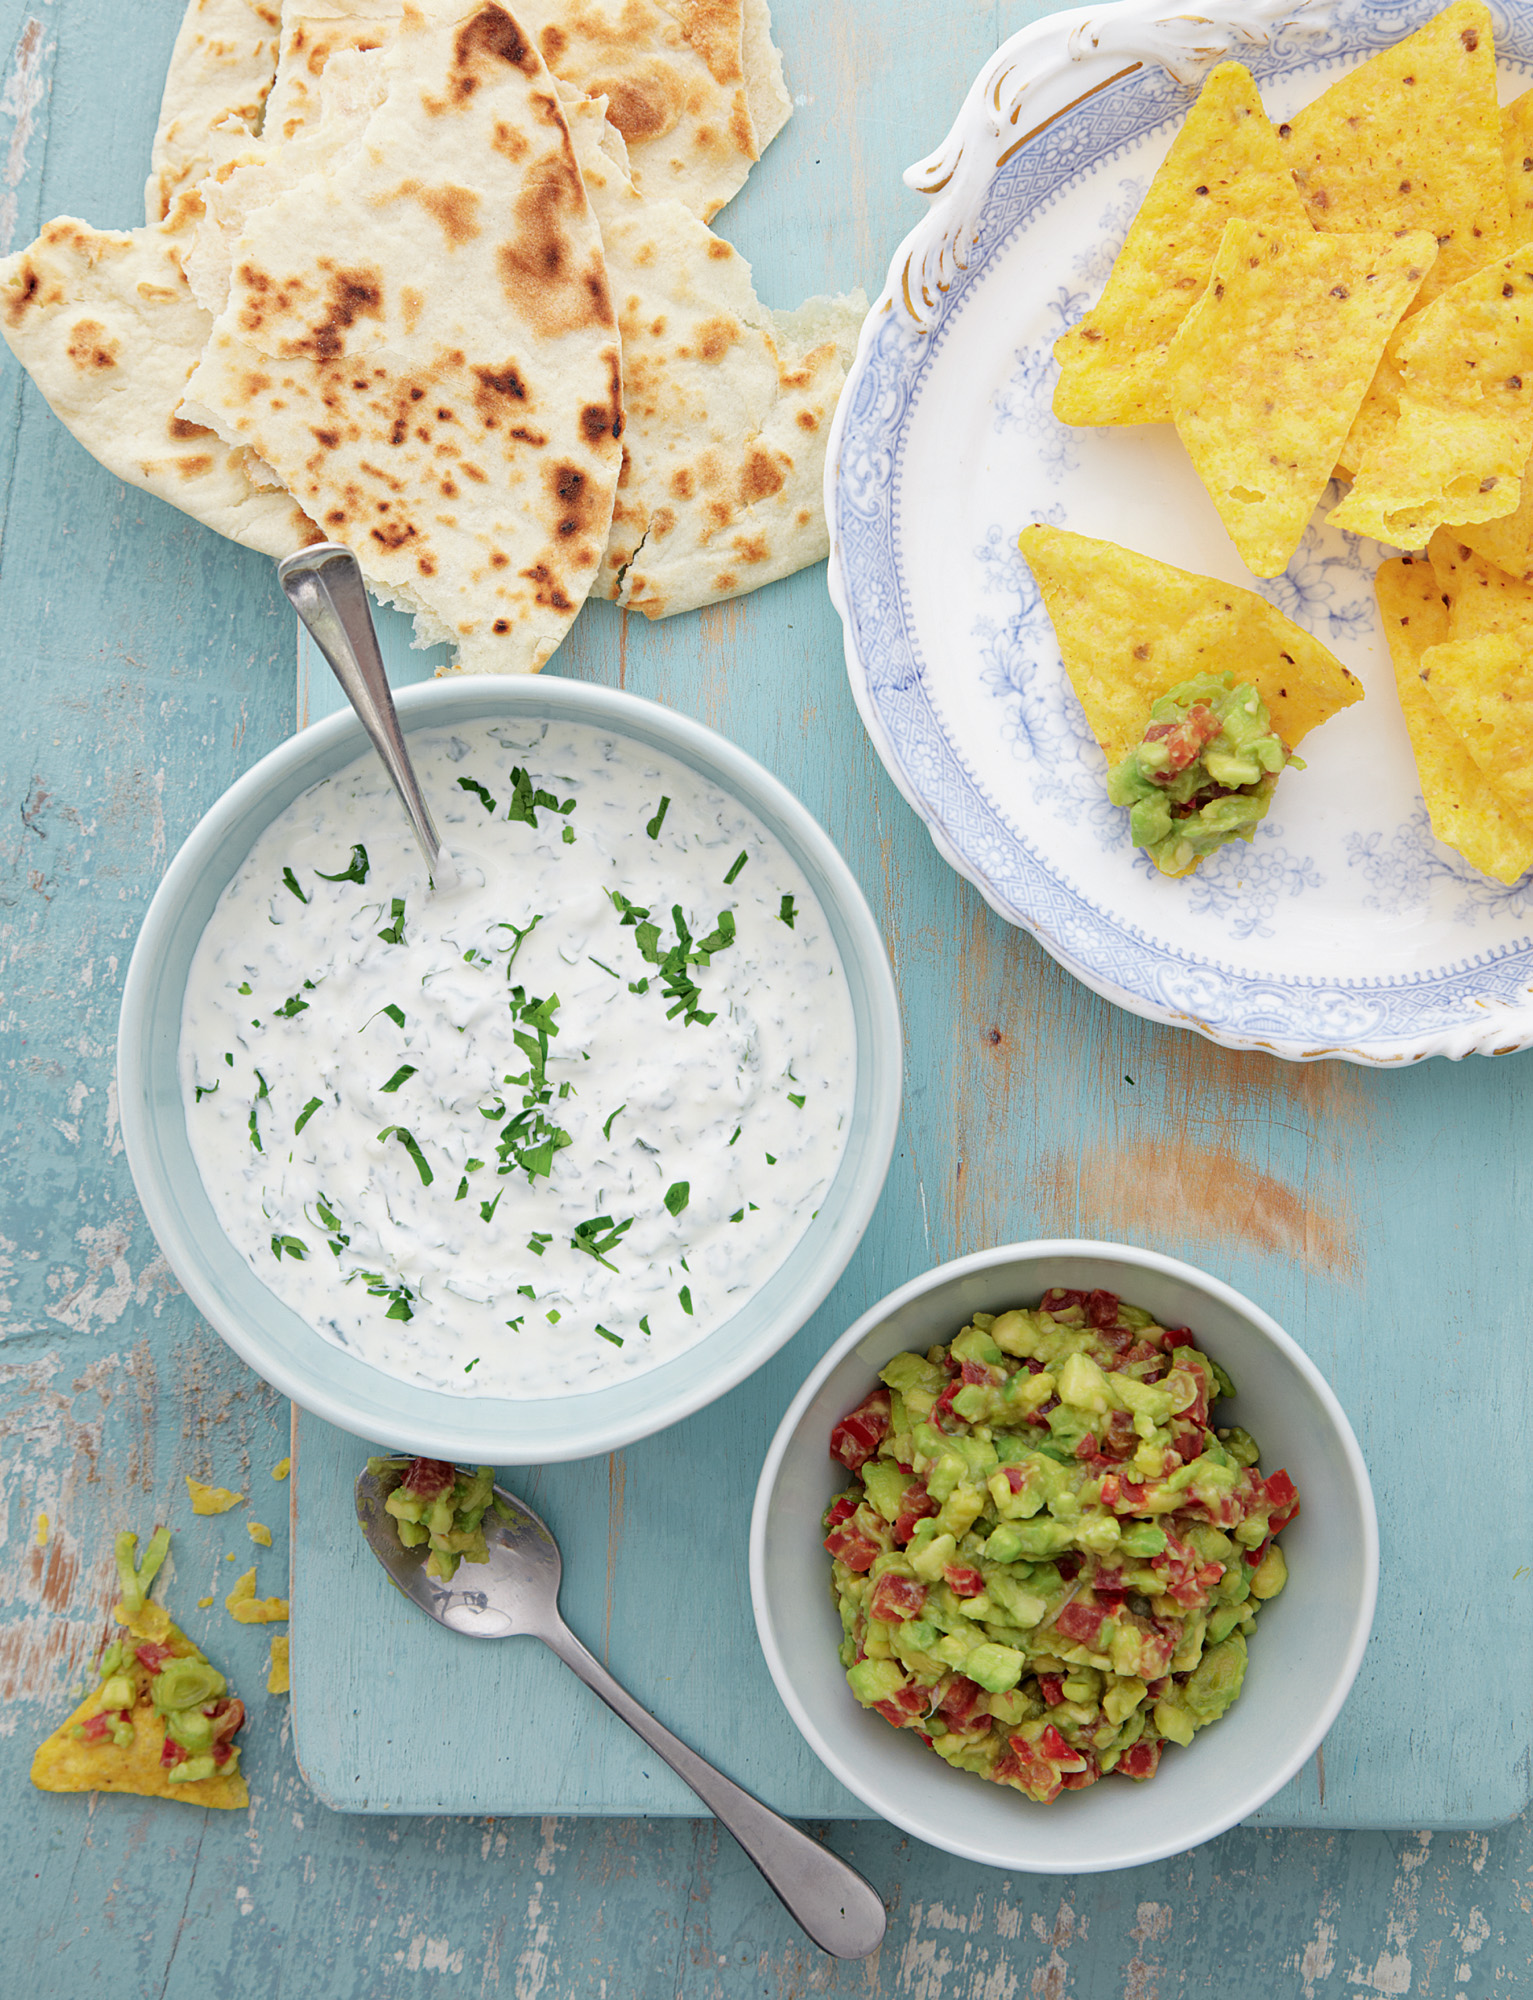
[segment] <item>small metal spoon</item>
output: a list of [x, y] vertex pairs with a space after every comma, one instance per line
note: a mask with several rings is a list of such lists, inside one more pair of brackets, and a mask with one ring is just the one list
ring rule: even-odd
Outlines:
[[305, 548], [278, 563], [278, 577], [299, 618], [319, 648], [367, 732], [395, 786], [426, 861], [433, 886], [440, 890], [456, 886], [458, 875], [449, 853], [442, 845], [409, 758], [380, 653], [363, 580], [354, 554], [341, 544], [320, 543]]
[[855, 1870], [710, 1766], [634, 1701], [564, 1623], [557, 1606], [562, 1558], [547, 1525], [518, 1499], [497, 1486], [496, 1497], [512, 1511], [508, 1521], [491, 1508], [483, 1519], [489, 1564], [463, 1565], [450, 1583], [426, 1575], [427, 1548], [405, 1549], [384, 1504], [392, 1483], [366, 1470], [355, 1482], [358, 1523], [390, 1578], [415, 1604], [452, 1631], [489, 1640], [524, 1634], [540, 1638], [682, 1778], [735, 1838], [789, 1912], [818, 1946], [836, 1957], [860, 1960], [876, 1950], [885, 1932], [886, 1914], [880, 1894]]

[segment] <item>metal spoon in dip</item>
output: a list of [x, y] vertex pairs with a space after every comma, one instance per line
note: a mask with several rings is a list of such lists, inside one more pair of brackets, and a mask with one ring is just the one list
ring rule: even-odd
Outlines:
[[496, 1486], [495, 1498], [511, 1511], [508, 1520], [492, 1507], [483, 1518], [489, 1564], [462, 1565], [451, 1583], [426, 1575], [426, 1547], [404, 1548], [384, 1504], [391, 1484], [365, 1470], [354, 1486], [358, 1520], [369, 1543], [394, 1584], [419, 1607], [453, 1632], [489, 1640], [529, 1634], [543, 1641], [682, 1778], [735, 1838], [792, 1916], [819, 1947], [840, 1958], [861, 1959], [876, 1950], [884, 1935], [887, 1915], [880, 1894], [855, 1870], [709, 1765], [635, 1702], [563, 1622], [557, 1604], [562, 1562], [549, 1528], [519, 1499]]
[[391, 777], [424, 856], [433, 888], [444, 890], [457, 886], [457, 870], [439, 837], [407, 753], [378, 644], [360, 568], [352, 551], [340, 544], [320, 542], [278, 562], [278, 577], [298, 616], [330, 666]]

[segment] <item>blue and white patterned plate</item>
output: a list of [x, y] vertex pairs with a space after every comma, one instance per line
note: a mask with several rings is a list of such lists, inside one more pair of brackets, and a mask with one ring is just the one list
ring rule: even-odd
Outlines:
[[[947, 860], [1083, 982], [1135, 1013], [1296, 1060], [1332, 1056], [1378, 1065], [1519, 1049], [1533, 1042], [1533, 875], [1505, 889], [1430, 835], [1373, 597], [1372, 573], [1391, 551], [1315, 522], [1285, 575], [1254, 584], [1170, 428], [1070, 429], [1052, 417], [1053, 340], [1097, 295], [1124, 233], [1211, 60], [1231, 52], [1253, 69], [1273, 117], [1289, 115], [1347, 68], [1421, 24], [1432, 6], [1371, 1], [1283, 18], [1217, 0], [1196, 23], [1157, 21], [1143, 0], [1049, 19], [1013, 38], [976, 82], [945, 148], [906, 176], [936, 199], [896, 256], [839, 407], [827, 465], [831, 592], [843, 619], [851, 686], [879, 754]], [[1336, 652], [1364, 683], [1367, 698], [1305, 741], [1306, 771], [1289, 773], [1253, 844], [1230, 844], [1184, 881], [1163, 880], [1128, 842], [1127, 815], [1106, 803], [1103, 758], [1087, 728], [1015, 536], [1034, 519], [1118, 542], [1184, 568], [1255, 588]], [[1516, 95], [1533, 75], [1533, 6], [1497, 11], [1503, 96]]]

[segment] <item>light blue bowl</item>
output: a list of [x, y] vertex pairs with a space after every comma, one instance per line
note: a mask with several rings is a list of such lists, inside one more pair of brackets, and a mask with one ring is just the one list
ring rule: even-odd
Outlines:
[[900, 1104], [902, 1042], [895, 988], [881, 938], [858, 885], [827, 834], [784, 786], [715, 732], [664, 707], [618, 691], [569, 680], [471, 678], [433, 682], [399, 691], [396, 704], [406, 733], [487, 717], [589, 722], [680, 760], [748, 806], [798, 863], [825, 912], [846, 972], [858, 1042], [850, 1136], [829, 1194], [790, 1257], [730, 1320], [686, 1353], [634, 1380], [576, 1396], [529, 1400], [459, 1398], [390, 1378], [332, 1345], [265, 1287], [222, 1231], [199, 1177], [187, 1135], [176, 1066], [183, 993], [194, 951], [218, 899], [263, 830], [306, 789], [342, 768], [368, 747], [360, 725], [349, 712], [317, 723], [271, 753], [235, 784], [198, 824], [171, 864], [148, 911], [129, 967], [121, 1012], [118, 1061], [121, 1127], [128, 1159], [148, 1221], [174, 1272], [197, 1308], [249, 1367], [307, 1411], [354, 1434], [398, 1449], [453, 1461], [524, 1465], [578, 1458], [613, 1450], [681, 1419], [733, 1388], [781, 1347], [827, 1296], [866, 1228], [892, 1158]]

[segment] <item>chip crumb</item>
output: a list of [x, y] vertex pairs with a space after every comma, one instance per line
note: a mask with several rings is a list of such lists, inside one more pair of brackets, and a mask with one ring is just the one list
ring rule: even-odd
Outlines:
[[269, 1528], [258, 1522], [250, 1521], [247, 1525], [247, 1532], [253, 1542], [260, 1546], [268, 1548], [272, 1546], [272, 1534]]
[[271, 1655], [267, 1683], [267, 1692], [275, 1694], [284, 1694], [290, 1692], [289, 1639], [287, 1635], [273, 1636], [271, 1644]]
[[47, 1546], [50, 1532], [49, 1518], [46, 1513], [40, 1513], [37, 1518], [35, 1542], [39, 1548]]
[[272, 1469], [272, 1478], [277, 1481], [285, 1480], [289, 1475], [291, 1468], [291, 1458], [285, 1455]]
[[215, 1600], [213, 1596], [212, 1595], [201, 1597], [196, 1601], [198, 1609], [204, 1609], [209, 1608], [214, 1604]]
[[285, 1621], [289, 1614], [288, 1599], [275, 1597], [260, 1599], [255, 1596], [256, 1570], [252, 1567], [239, 1578], [225, 1599], [226, 1608], [236, 1621], [245, 1624]]
[[186, 1483], [191, 1501], [193, 1512], [198, 1515], [209, 1516], [221, 1514], [243, 1503], [245, 1496], [226, 1488], [214, 1486], [197, 1481], [190, 1475], [186, 1475]]

